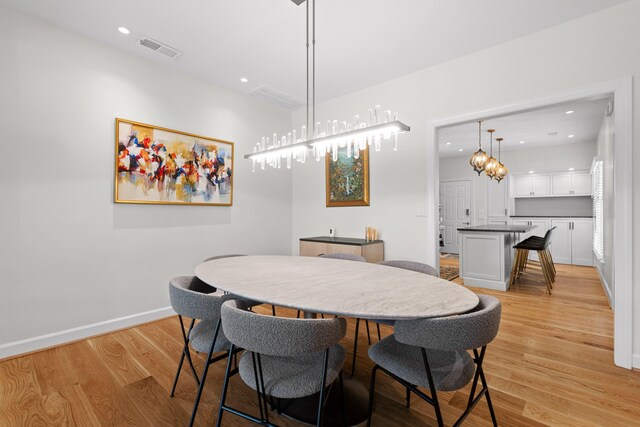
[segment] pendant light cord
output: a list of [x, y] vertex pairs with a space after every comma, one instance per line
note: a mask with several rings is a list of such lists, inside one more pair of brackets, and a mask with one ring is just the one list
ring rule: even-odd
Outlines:
[[309, 122], [309, 1], [307, 1], [305, 5], [306, 9], [306, 114], [307, 136], [307, 140], [310, 131]]
[[[316, 75], [315, 60], [315, 34], [316, 24], [315, 26], [316, 10], [315, 6], [316, 4], [316, 0], [307, 0], [309, 1], [313, 1], [312, 14], [312, 26], [313, 24], [312, 33], [312, 116], [314, 128], [315, 131], [315, 79]], [[320, 135], [315, 135], [316, 139]]]

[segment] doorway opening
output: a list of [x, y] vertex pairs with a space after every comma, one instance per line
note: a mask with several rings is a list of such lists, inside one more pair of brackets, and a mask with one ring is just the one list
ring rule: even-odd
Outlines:
[[[559, 286], [556, 293], [577, 296], [601, 292], [600, 303], [612, 306], [614, 360], [617, 365], [628, 368], [632, 367], [632, 264], [630, 239], [625, 238], [631, 226], [631, 80], [623, 79], [513, 105], [436, 121], [429, 123], [429, 147], [435, 155], [428, 166], [434, 170], [428, 196], [437, 210], [433, 213], [434, 263], [455, 264], [455, 257], [440, 257], [441, 252], [450, 254], [456, 247], [444, 243], [446, 237], [460, 248], [451, 228], [445, 232], [444, 218], [456, 219], [446, 208], [441, 197], [442, 183], [471, 179], [471, 193], [475, 193], [475, 202], [470, 205], [469, 223], [478, 225], [526, 223], [531, 229], [522, 238], [532, 235], [542, 235], [555, 226], [559, 233], [553, 244], [554, 261], [561, 271], [557, 274], [568, 282], [596, 283], [588, 291]], [[478, 149], [477, 120], [484, 120], [483, 129], [496, 128], [496, 136], [503, 136], [502, 161], [509, 170], [508, 178], [498, 183], [475, 173], [469, 163], [472, 153]], [[518, 285], [514, 288], [553, 299], [533, 284]], [[483, 134], [483, 149], [490, 151], [489, 136]], [[591, 301], [584, 301], [586, 311]], [[494, 139], [494, 158], [497, 146]]]

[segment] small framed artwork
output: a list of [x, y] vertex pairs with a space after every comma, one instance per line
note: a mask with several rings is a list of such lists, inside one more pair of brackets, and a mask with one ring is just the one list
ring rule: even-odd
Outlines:
[[117, 118], [116, 123], [116, 150], [115, 203], [231, 206], [233, 199], [233, 178], [234, 146], [233, 142], [225, 141]]
[[358, 158], [348, 157], [346, 148], [340, 148], [338, 151], [337, 161], [333, 160], [331, 155], [327, 154], [325, 157], [326, 167], [326, 207], [332, 207], [355, 206], [369, 206], [369, 148], [360, 152]]

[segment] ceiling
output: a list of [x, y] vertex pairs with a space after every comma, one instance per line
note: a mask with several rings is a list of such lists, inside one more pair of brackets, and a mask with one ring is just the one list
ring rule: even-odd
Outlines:
[[[54, 0], [0, 0], [0, 5], [5, 5], [88, 36], [110, 45], [245, 93], [263, 85], [305, 103], [305, 6], [296, 6], [291, 0]], [[321, 101], [338, 96], [560, 24], [620, 3], [626, 0], [394, 0], [318, 0], [317, 5], [317, 79], [316, 100]], [[143, 35], [164, 43], [183, 52], [179, 59], [169, 59], [136, 43]], [[132, 33], [126, 37], [116, 30], [120, 26], [128, 27]], [[241, 77], [247, 77], [248, 83], [239, 82]]]
[[[558, 145], [563, 144], [591, 142], [596, 141], [609, 98], [585, 100], [557, 105], [533, 111], [496, 118], [485, 119], [482, 125], [482, 141], [484, 150], [489, 153], [489, 138], [488, 129], [495, 129], [494, 138], [503, 137], [502, 150], [505, 151]], [[439, 141], [440, 157], [470, 156], [478, 149], [478, 122], [473, 122], [439, 129]], [[568, 110], [574, 113], [567, 114]]]

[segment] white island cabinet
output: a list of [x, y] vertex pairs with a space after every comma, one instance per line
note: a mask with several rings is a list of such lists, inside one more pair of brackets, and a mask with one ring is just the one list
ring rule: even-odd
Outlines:
[[521, 240], [523, 235], [532, 230], [533, 226], [524, 224], [520, 225], [503, 225], [491, 224], [461, 228], [457, 228], [461, 238], [460, 257], [460, 275], [464, 280], [465, 285], [505, 291], [509, 288], [509, 281], [513, 258], [513, 245]]

